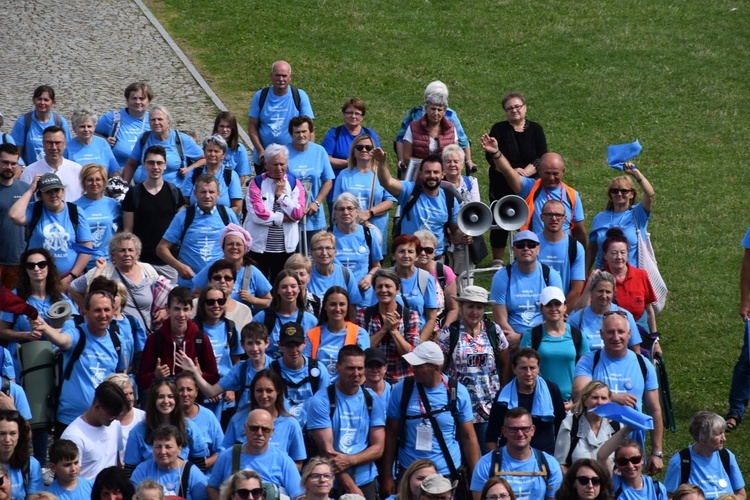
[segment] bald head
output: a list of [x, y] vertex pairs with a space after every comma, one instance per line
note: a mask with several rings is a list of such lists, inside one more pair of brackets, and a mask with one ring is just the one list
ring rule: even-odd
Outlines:
[[562, 156], [557, 153], [546, 153], [541, 157], [539, 166], [538, 168], [539, 176], [543, 185], [547, 188], [555, 188], [559, 186], [564, 176], [565, 168], [564, 162]]
[[277, 95], [285, 95], [292, 80], [292, 70], [290, 64], [285, 61], [276, 61], [272, 66], [270, 74], [270, 78], [273, 86], [274, 93]]
[[630, 335], [630, 326], [627, 318], [624, 312], [614, 311], [610, 313], [606, 313], [602, 322], [601, 331], [601, 335], [604, 345], [604, 349], [607, 354], [612, 357], [624, 357], [627, 352]]

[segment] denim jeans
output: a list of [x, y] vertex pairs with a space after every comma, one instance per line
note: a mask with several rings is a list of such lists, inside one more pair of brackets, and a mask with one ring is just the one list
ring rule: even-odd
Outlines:
[[743, 346], [739, 357], [734, 367], [731, 385], [729, 395], [729, 414], [735, 415], [742, 420], [750, 398], [750, 360], [748, 338], [750, 335], [750, 322], [746, 322], [745, 333], [743, 341]]

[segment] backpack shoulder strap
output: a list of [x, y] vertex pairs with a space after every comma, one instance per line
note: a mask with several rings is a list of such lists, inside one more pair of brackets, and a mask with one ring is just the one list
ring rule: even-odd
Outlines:
[[400, 447], [406, 447], [406, 418], [409, 401], [414, 389], [415, 381], [413, 376], [409, 376], [403, 379], [403, 390], [400, 403], [400, 411], [401, 423], [399, 433]]
[[65, 369], [63, 377], [63, 381], [68, 380], [71, 378], [74, 365], [75, 365], [80, 357], [85, 347], [86, 343], [86, 336], [84, 331], [81, 326], [77, 326], [80, 335], [78, 341], [73, 349], [73, 352]]
[[139, 142], [141, 153], [142, 156], [145, 152], [145, 146], [150, 138], [151, 132], [150, 130], [149, 130], [142, 133]]
[[38, 225], [43, 213], [44, 206], [42, 202], [38, 200], [34, 205], [32, 209], [32, 217], [30, 222], [26, 231], [27, 246], [26, 249], [28, 249], [28, 245], [32, 234], [36, 226]]
[[592, 380], [594, 377], [594, 372], [601, 358], [601, 350], [597, 350], [594, 354], [593, 358], [592, 369]]
[[545, 286], [549, 286], [550, 268], [550, 267], [545, 264], [541, 263], [542, 269], [543, 278], [545, 285]]
[[572, 424], [570, 432], [570, 445], [569, 450], [564, 463], [562, 464], [569, 468], [572, 463], [572, 455], [579, 441], [578, 430], [579, 430], [580, 416], [574, 414], [572, 418]]
[[78, 228], [79, 222], [79, 214], [78, 207], [75, 203], [67, 202], [69, 213], [69, 217], [76, 233]]
[[110, 137], [116, 137], [121, 125], [121, 117], [120, 110], [118, 109], [113, 111], [113, 120], [112, 127], [110, 135]]
[[539, 475], [544, 477], [545, 483], [548, 491], [549, 487], [549, 465], [545, 456], [543, 452], [535, 448], [532, 448], [537, 462], [538, 468], [541, 473]]
[[272, 371], [276, 372], [280, 377], [281, 375], [281, 369], [280, 364], [278, 359], [274, 359], [271, 363], [269, 367]]
[[203, 173], [204, 169], [204, 167], [197, 167], [192, 170], [191, 179], [191, 183], [194, 187], [195, 185], [197, 180], [199, 176]]
[[221, 204], [217, 204], [216, 207], [218, 211], [222, 221], [225, 227], [231, 222], [229, 216], [227, 209], [228, 210], [226, 206]]
[[[184, 205], [184, 199], [182, 194], [178, 187], [175, 184], [165, 181], [165, 184], [167, 184], [171, 195], [173, 200], [175, 212]], [[140, 187], [140, 184], [136, 185]]]
[[492, 477], [499, 477], [502, 470], [502, 446], [493, 451], [491, 457], [491, 462], [489, 475], [488, 479]]
[[542, 340], [543, 334], [543, 328], [542, 324], [534, 326], [531, 330], [531, 347], [536, 351], [538, 351]]
[[416, 184], [407, 202], [404, 206], [404, 209], [402, 213], [402, 218], [409, 218], [409, 214], [411, 210], [416, 203], [418, 199], [422, 193], [422, 187], [420, 184]]
[[569, 262], [568, 264], [571, 269], [577, 257], [577, 240], [568, 234], [568, 258]]
[[267, 99], [269, 91], [270, 91], [270, 87], [265, 87], [259, 92], [261, 92], [259, 100], [259, 110], [262, 110]]
[[436, 270], [437, 278], [438, 282], [443, 289], [445, 288], [446, 284], [445, 265], [441, 262], [437, 261], [439, 262], [436, 262]]
[[224, 181], [227, 187], [229, 187], [232, 181], [232, 170], [231, 170], [227, 168], [223, 168], [223, 173]]
[[56, 126], [62, 128], [62, 120], [61, 116], [53, 111], [51, 112], [55, 125]]
[[308, 378], [310, 382], [313, 394], [317, 392], [319, 387], [320, 381], [321, 372], [319, 368], [319, 364], [317, 359], [308, 359]]
[[450, 219], [453, 213], [453, 209], [455, 204], [455, 196], [452, 190], [448, 190], [444, 189], [442, 190], [445, 194], [446, 198], [446, 202], [448, 213], [447, 212], [446, 222], [444, 226], [446, 231], [451, 223]]
[[327, 394], [329, 401], [329, 417], [332, 421], [336, 408], [337, 403], [336, 394], [336, 388], [335, 384], [332, 384], [327, 387]]
[[423, 296], [425, 296], [429, 280], [430, 274], [428, 271], [419, 268], [415, 268], [417, 275], [417, 282], [419, 289]]
[[445, 358], [443, 370], [447, 370], [451, 363], [455, 349], [458, 343], [460, 331], [460, 321], [455, 321], [449, 325], [449, 349], [447, 354]]
[[350, 274], [349, 269], [345, 266], [342, 265], [342, 274], [343, 274], [346, 285], [348, 286], [350, 281]]
[[372, 418], [373, 400], [372, 394], [366, 389], [363, 384], [362, 389], [363, 394], [365, 401], [365, 403], [367, 408], [368, 418], [370, 419]]
[[181, 133], [178, 129], [176, 132], [175, 144], [178, 156], [180, 157], [182, 167], [187, 167], [188, 165], [187, 159], [184, 154], [184, 150], [182, 140]]
[[196, 213], [196, 205], [189, 205], [186, 209], [186, 213], [180, 240], [183, 243], [187, 232], [189, 228], [192, 224], [194, 220]]
[[188, 498], [189, 492], [189, 481], [191, 470], [194, 464], [188, 460], [184, 464], [181, 472], [180, 479], [180, 489], [177, 495], [183, 498]]
[[378, 312], [378, 306], [377, 304], [370, 306], [369, 306], [365, 308], [364, 313], [364, 325], [366, 325], [368, 329], [374, 313]]
[[679, 451], [680, 461], [680, 484], [684, 484], [689, 483], [689, 478], [691, 470], [692, 460], [691, 462], [690, 450], [689, 448], [685, 448]]
[[582, 334], [581, 330], [575, 327], [571, 326], [571, 335], [573, 340], [576, 353], [576, 362], [580, 357], [580, 353], [582, 342]]
[[230, 351], [234, 347], [237, 334], [237, 329], [235, 323], [230, 318], [225, 317], [224, 319], [225, 325], [227, 342], [226, 346]]
[[362, 225], [364, 234], [365, 241], [368, 248], [372, 248], [372, 235], [370, 229], [368, 225]]
[[232, 456], [232, 473], [234, 474], [240, 470], [240, 462], [242, 443], [236, 443], [233, 445]]
[[24, 114], [24, 144], [29, 141], [28, 140], [28, 135], [31, 127], [33, 111]]
[[728, 450], [724, 448], [719, 450], [719, 454], [722, 465], [728, 477], [731, 478], [730, 469], [730, 458]]
[[301, 111], [301, 98], [299, 90], [297, 87], [290, 85], [290, 89], [292, 93], [293, 100], [296, 108], [298, 112], [298, 115]]
[[641, 373], [643, 377], [644, 385], [644, 394], [645, 392], [645, 386], [647, 375], [647, 369], [645, 359], [642, 354], [636, 354], [638, 361]]
[[337, 142], [341, 134], [343, 127], [343, 125], [339, 125], [339, 126], [335, 128], [334, 135], [334, 142]]

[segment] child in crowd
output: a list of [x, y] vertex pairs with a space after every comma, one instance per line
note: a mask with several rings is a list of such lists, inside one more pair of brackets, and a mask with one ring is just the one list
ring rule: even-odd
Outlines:
[[66, 439], [59, 439], [53, 443], [49, 450], [49, 468], [55, 475], [55, 479], [46, 491], [55, 495], [61, 500], [90, 500], [93, 482], [78, 475], [80, 471], [80, 461], [78, 448], [74, 442]]

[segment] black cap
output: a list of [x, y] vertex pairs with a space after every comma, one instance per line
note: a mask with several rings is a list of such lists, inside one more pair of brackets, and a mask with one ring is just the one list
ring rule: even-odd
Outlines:
[[305, 334], [303, 328], [298, 323], [292, 322], [288, 322], [281, 325], [279, 335], [279, 345], [282, 346], [292, 344], [301, 344], [305, 343]]
[[377, 362], [383, 365], [387, 364], [386, 356], [381, 350], [377, 348], [370, 347], [365, 350], [365, 366], [373, 362]]

